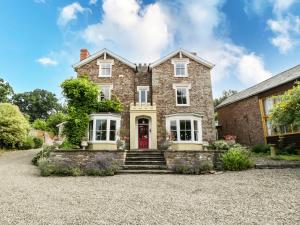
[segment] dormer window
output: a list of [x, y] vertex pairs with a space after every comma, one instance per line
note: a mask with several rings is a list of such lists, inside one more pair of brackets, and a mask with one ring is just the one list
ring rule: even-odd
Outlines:
[[111, 77], [112, 75], [112, 66], [114, 63], [114, 61], [112, 60], [98, 60], [97, 63], [99, 66], [99, 77]]
[[172, 59], [172, 63], [174, 66], [174, 76], [177, 77], [188, 77], [188, 69], [189, 59], [187, 58], [184, 58], [180, 59]]

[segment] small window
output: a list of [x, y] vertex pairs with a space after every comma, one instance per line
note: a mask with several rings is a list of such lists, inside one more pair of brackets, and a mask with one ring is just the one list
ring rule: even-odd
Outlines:
[[187, 99], [187, 93], [188, 91], [186, 87], [180, 87], [179, 89], [178, 87], [176, 91], [177, 95], [177, 104], [180, 105], [186, 105], [188, 104]]
[[109, 140], [111, 141], [115, 141], [116, 139], [116, 121], [114, 120], [110, 120], [110, 129]]
[[138, 100], [139, 104], [143, 105], [148, 103], [148, 98], [149, 86], [137, 86], [138, 96]]
[[96, 140], [106, 140], [107, 126], [107, 120], [96, 120]]
[[102, 85], [104, 86], [100, 86], [100, 90], [99, 99], [101, 101], [103, 101], [111, 99], [111, 88], [112, 87], [108, 86]]
[[174, 120], [170, 122], [170, 125], [171, 137], [170, 137], [172, 141], [177, 141], [177, 129], [176, 120]]
[[100, 77], [110, 77], [111, 75], [111, 63], [101, 63], [100, 73]]
[[188, 141], [192, 140], [191, 127], [191, 120], [180, 120], [180, 140], [184, 141]]
[[186, 68], [187, 64], [183, 63], [176, 63], [175, 66], [175, 76], [186, 76]]

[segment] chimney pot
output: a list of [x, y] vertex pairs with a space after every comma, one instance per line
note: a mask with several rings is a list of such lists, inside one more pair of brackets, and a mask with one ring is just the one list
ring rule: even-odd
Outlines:
[[88, 50], [86, 49], [81, 49], [80, 52], [80, 61], [84, 60], [85, 59], [90, 55]]

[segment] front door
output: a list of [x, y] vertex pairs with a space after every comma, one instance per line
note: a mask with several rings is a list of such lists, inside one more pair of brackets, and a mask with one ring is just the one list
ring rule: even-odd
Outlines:
[[148, 149], [149, 147], [149, 128], [148, 124], [139, 124], [138, 127], [138, 143], [139, 149]]

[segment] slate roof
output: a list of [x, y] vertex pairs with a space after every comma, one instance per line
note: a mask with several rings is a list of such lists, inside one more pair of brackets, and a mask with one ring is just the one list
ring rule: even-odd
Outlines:
[[242, 91], [229, 97], [216, 107], [220, 108], [233, 103], [261, 93], [276, 87], [294, 80], [300, 79], [300, 64], [298, 65], [278, 74], [262, 82]]

